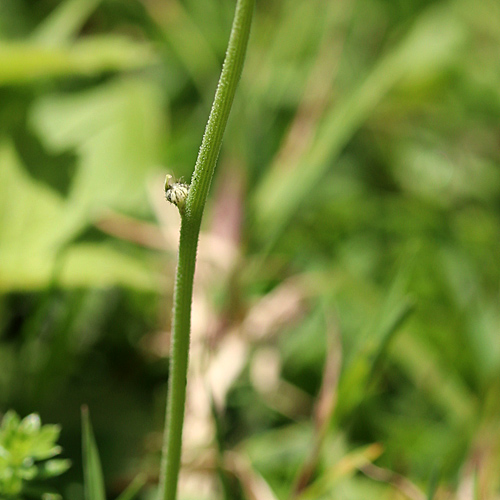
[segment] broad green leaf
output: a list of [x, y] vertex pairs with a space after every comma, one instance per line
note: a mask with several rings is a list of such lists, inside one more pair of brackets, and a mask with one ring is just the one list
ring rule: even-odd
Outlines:
[[91, 243], [70, 245], [64, 253], [62, 269], [59, 278], [59, 283], [65, 287], [106, 287], [117, 285], [132, 287], [144, 290], [158, 290], [162, 285], [153, 272], [153, 268], [140, 259], [115, 250], [111, 245], [104, 243], [99, 244]]
[[116, 36], [95, 36], [82, 39], [70, 46], [47, 47], [30, 42], [6, 41], [0, 42], [0, 85], [25, 83], [42, 78], [85, 76], [97, 75], [103, 72], [132, 70], [146, 67], [154, 63], [155, 59], [149, 46], [135, 43], [125, 38]]
[[62, 238], [62, 225], [64, 217], [64, 202], [56, 192], [30, 178], [22, 168], [19, 160], [11, 144], [5, 141], [0, 147], [0, 289], [23, 288], [38, 288], [48, 282], [52, 269], [57, 248], [57, 240]]
[[29, 177], [24, 171], [11, 145], [5, 142], [0, 148], [0, 290], [18, 290], [37, 289], [45, 286], [53, 279], [56, 265], [59, 266], [58, 280], [65, 287], [124, 285], [142, 289], [156, 289], [158, 285], [150, 267], [141, 259], [127, 255], [106, 244], [87, 244], [69, 245], [62, 254], [60, 251], [65, 240], [69, 240], [79, 227], [83, 227], [85, 219], [78, 207], [68, 206], [56, 192]]
[[159, 89], [148, 82], [138, 79], [121, 79], [81, 93], [51, 95], [40, 100], [33, 108], [32, 123], [49, 150], [56, 151], [75, 150], [79, 156], [78, 167], [69, 196], [70, 212], [69, 216], [79, 218], [81, 224], [93, 218], [102, 210], [111, 208], [120, 211], [145, 213], [148, 206], [146, 183], [149, 175], [158, 169], [160, 148], [165, 134], [164, 118], [161, 111], [162, 97]]

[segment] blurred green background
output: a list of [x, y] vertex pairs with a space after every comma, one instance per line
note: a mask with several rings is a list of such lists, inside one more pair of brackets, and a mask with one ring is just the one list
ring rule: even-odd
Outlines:
[[[261, 0], [257, 5], [246, 65], [227, 130], [202, 229], [193, 308], [192, 356], [186, 420], [181, 500], [244, 499], [498, 499], [500, 492], [500, 7], [498, 0]], [[39, 412], [44, 423], [61, 423], [64, 454], [74, 467], [51, 485], [68, 500], [81, 500], [80, 406], [88, 403], [111, 499], [116, 497], [138, 472], [146, 472], [149, 481], [140, 498], [152, 498], [158, 472], [168, 369], [169, 327], [179, 219], [175, 208], [162, 199], [165, 173], [190, 179], [223, 59], [235, 5], [235, 0], [0, 0], [0, 411]]]

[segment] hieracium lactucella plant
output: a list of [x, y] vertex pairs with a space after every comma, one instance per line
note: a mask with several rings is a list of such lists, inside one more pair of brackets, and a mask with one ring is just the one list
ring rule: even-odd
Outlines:
[[220, 149], [224, 132], [242, 69], [248, 42], [255, 0], [238, 0], [225, 59], [214, 100], [192, 176], [190, 185], [175, 181], [168, 174], [165, 183], [165, 198], [178, 207], [181, 218], [180, 238], [174, 297], [167, 411], [160, 477], [158, 500], [176, 500], [180, 463], [188, 362], [192, 292], [198, 239], [203, 212]]

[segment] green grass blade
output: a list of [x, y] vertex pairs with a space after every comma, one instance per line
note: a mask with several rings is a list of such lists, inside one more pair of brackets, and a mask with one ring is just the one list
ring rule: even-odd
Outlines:
[[431, 476], [429, 483], [427, 496], [427, 500], [432, 500], [436, 497], [435, 496], [439, 483], [439, 479], [440, 475], [439, 473], [439, 469], [436, 467]]
[[143, 487], [146, 483], [147, 477], [143, 474], [138, 474], [135, 478], [126, 489], [116, 500], [132, 500], [138, 493]]
[[474, 480], [473, 485], [474, 491], [473, 489], [474, 500], [481, 500], [482, 496], [481, 495], [480, 483], [478, 470], [476, 469], [474, 473]]
[[35, 43], [53, 47], [71, 40], [82, 28], [87, 20], [102, 0], [68, 0], [58, 5], [54, 10], [37, 29], [33, 34], [32, 39]]
[[378, 316], [359, 341], [359, 345], [355, 350], [351, 358], [346, 359], [343, 374], [340, 380], [338, 402], [336, 412], [336, 418], [344, 417], [351, 411], [364, 399], [376, 380], [377, 369], [386, 353], [389, 345], [404, 323], [414, 309], [413, 301], [408, 297], [406, 292], [409, 276], [410, 268], [407, 266], [400, 271], [381, 306]]
[[106, 500], [104, 482], [101, 464], [96, 443], [89, 416], [88, 408], [85, 405], [82, 409], [82, 434], [83, 456], [84, 482], [85, 500]]

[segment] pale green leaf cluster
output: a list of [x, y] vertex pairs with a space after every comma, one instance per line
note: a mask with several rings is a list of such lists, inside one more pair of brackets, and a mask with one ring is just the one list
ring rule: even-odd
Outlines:
[[3, 417], [0, 428], [0, 498], [15, 499], [19, 498], [27, 482], [50, 478], [64, 473], [70, 466], [69, 460], [58, 458], [54, 458], [62, 452], [61, 448], [57, 443], [60, 432], [60, 427], [56, 425], [42, 425], [39, 416], [35, 414], [31, 414], [22, 419], [13, 411], [9, 411]]

